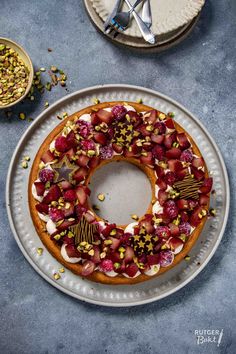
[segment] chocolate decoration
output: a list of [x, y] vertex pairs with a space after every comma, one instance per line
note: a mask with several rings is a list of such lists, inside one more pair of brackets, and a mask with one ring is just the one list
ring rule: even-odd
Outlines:
[[118, 145], [123, 146], [129, 147], [132, 141], [133, 137], [133, 132], [134, 128], [132, 124], [129, 122], [119, 122], [115, 124], [114, 129], [114, 134], [113, 139], [112, 141]]
[[72, 164], [69, 160], [67, 156], [65, 155], [62, 159], [62, 160], [55, 164], [51, 165], [55, 173], [55, 175], [54, 182], [57, 183], [63, 180], [68, 180], [66, 181], [72, 182], [73, 180], [73, 175], [74, 173], [79, 167]]
[[202, 182], [195, 179], [190, 175], [188, 175], [181, 181], [176, 182], [173, 186], [175, 190], [176, 188], [180, 194], [180, 198], [183, 199], [198, 199], [199, 195], [199, 189], [202, 184]]
[[82, 217], [79, 222], [78, 224], [70, 226], [68, 229], [75, 235], [75, 244], [77, 245], [81, 243], [82, 242], [86, 242], [90, 244], [92, 244], [95, 240], [94, 236], [97, 232], [97, 225], [95, 224], [91, 224], [87, 221], [85, 217]]
[[143, 254], [148, 254], [152, 255], [155, 247], [158, 241], [158, 237], [155, 235], [147, 234], [145, 229], [141, 229], [139, 233], [140, 234], [133, 235], [131, 239], [131, 243], [134, 249], [135, 254], [138, 256], [142, 255]]

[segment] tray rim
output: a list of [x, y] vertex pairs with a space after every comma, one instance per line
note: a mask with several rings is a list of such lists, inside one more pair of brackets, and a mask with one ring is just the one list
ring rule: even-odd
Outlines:
[[[192, 281], [207, 265], [215, 253], [223, 237], [227, 223], [229, 214], [230, 200], [230, 187], [228, 175], [224, 160], [220, 151], [220, 150], [208, 131], [199, 119], [181, 104], [166, 95], [155, 90], [140, 86], [124, 84], [106, 84], [104, 85], [97, 85], [81, 89], [63, 97], [55, 102], [46, 110], [42, 111], [30, 126], [29, 126], [20, 139], [13, 153], [9, 166], [6, 181], [6, 186], [5, 193], [7, 214], [11, 230], [20, 249], [26, 259], [38, 274], [42, 276], [45, 280], [55, 287], [68, 295], [85, 302], [108, 307], [129, 307], [147, 304], [164, 298], [176, 292]], [[111, 303], [99, 300], [94, 300], [90, 298], [86, 298], [68, 289], [56, 282], [45, 273], [40, 268], [32, 259], [25, 249], [18, 235], [14, 224], [14, 220], [11, 213], [10, 198], [11, 181], [14, 174], [13, 168], [19, 151], [19, 149], [25, 140], [41, 119], [44, 117], [45, 113], [52, 111], [59, 105], [69, 100], [78, 95], [82, 95], [90, 92], [108, 88], [113, 89], [126, 88], [130, 90], [139, 91], [143, 91], [152, 95], [157, 96], [177, 107], [191, 117], [194, 121], [204, 132], [207, 136], [216, 152], [221, 164], [225, 185], [225, 215], [221, 227], [218, 238], [211, 250], [208, 256], [202, 263], [197, 270], [184, 281], [162, 294], [150, 297], [149, 299], [137, 300], [133, 303], [126, 302], [118, 303]]]

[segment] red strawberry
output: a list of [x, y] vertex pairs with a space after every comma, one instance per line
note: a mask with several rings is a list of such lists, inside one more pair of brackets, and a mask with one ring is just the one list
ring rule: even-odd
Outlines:
[[98, 125], [100, 122], [100, 120], [96, 113], [97, 112], [93, 112], [91, 115], [91, 124], [94, 125]]
[[100, 157], [97, 157], [96, 156], [92, 157], [92, 158], [89, 162], [89, 168], [93, 169], [94, 168], [98, 166], [100, 162]]
[[160, 260], [159, 254], [156, 254], [152, 255], [147, 255], [147, 262], [149, 266], [150, 266], [154, 265], [159, 264], [159, 260]]
[[137, 131], [140, 132], [143, 137], [150, 136], [151, 134], [151, 132], [146, 129], [147, 125], [143, 124], [142, 124], [138, 126]]
[[45, 191], [45, 184], [42, 182], [34, 182], [35, 188], [36, 188], [36, 192], [38, 196], [43, 196], [43, 195]]
[[115, 262], [119, 263], [121, 262], [120, 253], [118, 252], [111, 252], [108, 257], [110, 258], [113, 263], [117, 263]]
[[163, 177], [165, 174], [165, 170], [161, 167], [157, 165], [155, 165], [155, 170], [158, 177]]
[[62, 210], [55, 208], [50, 208], [49, 212], [49, 216], [52, 221], [54, 222], [58, 222], [60, 220], [64, 219], [64, 217], [65, 217], [63, 212], [62, 211]]
[[178, 209], [183, 210], [187, 210], [189, 209], [189, 205], [188, 200], [182, 199], [180, 199], [176, 201], [177, 207]]
[[100, 255], [100, 251], [99, 247], [94, 245], [93, 247], [94, 253], [95, 254], [91, 257], [91, 261], [92, 261], [96, 264], [100, 263], [101, 262]]
[[55, 158], [53, 154], [50, 150], [47, 150], [41, 157], [41, 159], [45, 164], [49, 162], [52, 162]]
[[181, 154], [181, 150], [178, 148], [172, 147], [174, 148], [172, 148], [167, 151], [166, 152], [166, 157], [169, 159], [177, 159], [179, 158]]
[[65, 219], [62, 224], [61, 223], [58, 227], [57, 225], [57, 228], [60, 232], [68, 229], [68, 227], [76, 223], [76, 222], [75, 220], [71, 221], [70, 221], [67, 219]]
[[36, 205], [36, 210], [40, 213], [44, 214], [48, 214], [49, 207], [48, 204], [42, 203], [40, 203]]
[[125, 263], [129, 263], [133, 261], [134, 255], [134, 251], [132, 247], [128, 246], [126, 246], [125, 254], [125, 258], [124, 259]]
[[179, 236], [180, 233], [179, 228], [178, 226], [172, 223], [169, 224], [170, 231], [172, 236]]
[[185, 133], [181, 133], [177, 134], [177, 140], [179, 144], [181, 149], [184, 150], [189, 148], [190, 147], [190, 143]]
[[113, 230], [116, 230], [116, 224], [108, 224], [102, 231], [102, 235], [107, 238], [108, 237], [110, 236], [110, 232]]
[[171, 149], [173, 142], [174, 144], [175, 138], [175, 134], [167, 134], [169, 135], [165, 135], [164, 142], [164, 144], [167, 149]]
[[67, 141], [66, 137], [62, 136], [60, 136], [56, 138], [55, 143], [55, 147], [57, 151], [62, 152], [67, 152], [65, 151], [69, 150], [70, 146]]
[[88, 173], [88, 168], [84, 167], [80, 167], [80, 168], [76, 170], [73, 174], [73, 179], [77, 182], [75, 183], [79, 183], [83, 181], [86, 177]]
[[152, 148], [152, 153], [153, 157], [159, 160], [163, 160], [165, 156], [165, 150], [163, 146], [159, 145], [155, 145], [153, 149]]
[[175, 127], [173, 119], [169, 118], [165, 121], [165, 123], [166, 127], [170, 129], [175, 129]]
[[125, 273], [130, 277], [134, 277], [138, 271], [138, 266], [134, 263], [132, 263], [128, 265], [125, 269]]
[[164, 123], [162, 122], [157, 122], [156, 124], [155, 122], [154, 128], [157, 129], [158, 129], [158, 133], [161, 134], [165, 134], [166, 130], [166, 127]]
[[92, 223], [96, 220], [94, 215], [93, 214], [89, 212], [85, 212], [84, 216], [85, 218], [88, 222], [88, 223]]
[[171, 236], [171, 232], [169, 227], [167, 226], [157, 226], [156, 231], [155, 229], [155, 234], [159, 237], [166, 239], [167, 239]]
[[128, 111], [127, 113], [130, 118], [131, 118], [131, 122], [134, 126], [134, 128], [138, 127], [143, 121], [139, 114], [137, 112], [133, 111]]
[[104, 261], [103, 259], [99, 265], [100, 270], [103, 272], [108, 272], [113, 271], [114, 267], [113, 266], [113, 262], [109, 259], [104, 259]]
[[74, 204], [72, 203], [71, 202], [69, 208], [66, 209], [64, 206], [61, 210], [63, 211], [65, 218], [68, 218], [74, 216]]
[[176, 180], [177, 180], [179, 181], [184, 179], [187, 174], [188, 176], [189, 172], [188, 168], [185, 168], [181, 170], [175, 172]]
[[206, 194], [210, 192], [212, 188], [213, 183], [213, 179], [211, 177], [209, 178], [205, 178], [205, 179], [202, 186], [200, 188], [200, 192]]
[[150, 152], [146, 152], [147, 156], [140, 156], [140, 162], [147, 165], [153, 165], [153, 160], [152, 153]]
[[193, 212], [190, 218], [190, 222], [191, 226], [196, 227], [200, 224], [202, 220], [202, 217], [201, 212], [202, 214], [203, 207], [199, 206], [200, 207], [196, 207]]
[[201, 194], [199, 200], [199, 204], [202, 205], [207, 205], [209, 202], [209, 196], [204, 194]]
[[150, 115], [144, 119], [149, 123], [147, 124], [154, 124], [156, 122], [157, 118], [157, 112], [156, 110], [152, 110], [148, 112], [147, 111], [145, 115], [148, 114]]
[[96, 112], [97, 117], [99, 118], [101, 122], [104, 122], [109, 125], [113, 122], [114, 118], [114, 116], [112, 112], [109, 112], [103, 109], [100, 109], [100, 110]]
[[75, 156], [75, 152], [73, 148], [70, 148], [66, 153], [66, 155], [69, 159], [70, 160]]
[[174, 201], [173, 200], [169, 200], [165, 202], [163, 209], [163, 213], [167, 215], [169, 218], [173, 219], [177, 217], [178, 213], [178, 209]]
[[75, 190], [71, 189], [67, 190], [64, 194], [64, 200], [67, 202], [71, 202], [75, 201], [77, 197], [76, 192]]
[[114, 250], [115, 250], [120, 246], [121, 240], [117, 238], [113, 237], [109, 237], [109, 241], [110, 240], [112, 241], [112, 245], [111, 243], [110, 247], [113, 251]]
[[74, 259], [74, 257], [78, 258], [80, 257], [80, 253], [76, 248], [74, 244], [68, 244], [70, 245], [66, 245], [65, 249], [68, 256], [69, 257], [73, 257]]
[[76, 159], [76, 164], [82, 167], [87, 167], [90, 160], [90, 158], [88, 156], [84, 155], [80, 154], [82, 155], [79, 155], [77, 161]]
[[158, 200], [161, 206], [163, 206], [166, 201], [168, 198], [168, 193], [164, 191], [160, 190], [158, 192]]
[[156, 182], [157, 186], [161, 189], [159, 190], [166, 190], [167, 186], [166, 182], [163, 180], [159, 178], [158, 178]]
[[150, 234], [152, 234], [154, 232], [154, 228], [152, 218], [154, 216], [147, 214], [146, 214], [144, 218], [145, 219], [142, 219], [139, 223], [140, 226], [145, 228], [146, 232]]
[[95, 141], [100, 144], [102, 145], [106, 145], [107, 141], [107, 137], [104, 133], [100, 132], [95, 132], [93, 136]]
[[78, 144], [77, 140], [76, 139], [74, 131], [72, 131], [74, 130], [70, 131], [66, 138], [67, 142], [69, 148], [76, 148]]
[[84, 262], [82, 268], [81, 275], [83, 276], [87, 276], [93, 273], [95, 269], [96, 265], [95, 267], [95, 263], [89, 260], [88, 260]]
[[49, 181], [49, 182], [53, 182], [55, 174], [54, 175], [54, 171], [48, 168], [42, 168], [44, 169], [40, 170], [39, 174], [39, 178], [41, 182], [45, 183]]
[[162, 144], [164, 140], [164, 135], [157, 135], [153, 133], [151, 135], [151, 140], [154, 142], [158, 144]]
[[204, 167], [204, 159], [201, 157], [194, 157], [192, 161], [192, 165], [197, 168], [201, 168]]
[[179, 238], [175, 237], [171, 237], [169, 241], [168, 240], [169, 247], [170, 245], [172, 252], [173, 250], [174, 254], [176, 254], [180, 253], [183, 248], [184, 244], [184, 242]]
[[87, 195], [86, 190], [85, 188], [87, 187], [81, 186], [77, 186], [76, 191], [75, 189], [77, 197], [77, 198], [80, 204], [81, 205], [82, 205], [86, 204], [87, 198], [88, 193]]
[[113, 143], [112, 146], [113, 150], [117, 153], [119, 154], [122, 153], [123, 149], [123, 147], [117, 144]]
[[58, 185], [54, 185], [52, 186], [51, 186], [47, 194], [43, 199], [43, 203], [49, 204], [50, 203], [53, 201], [57, 201], [61, 196], [62, 194], [60, 189]]
[[175, 173], [183, 169], [182, 163], [179, 161], [175, 159], [172, 159], [168, 161], [168, 166], [171, 172], [175, 172]]
[[205, 175], [205, 173], [201, 170], [199, 170], [193, 166], [191, 166], [191, 171], [196, 179], [199, 181], [203, 179]]
[[67, 190], [72, 188], [72, 185], [69, 181], [63, 180], [60, 182], [60, 185], [63, 190]]
[[141, 148], [136, 145], [134, 146], [138, 148], [136, 149], [140, 149], [140, 153], [142, 148], [144, 149], [146, 151], [151, 151], [153, 148], [153, 144], [150, 142], [144, 142], [142, 146], [143, 147]]

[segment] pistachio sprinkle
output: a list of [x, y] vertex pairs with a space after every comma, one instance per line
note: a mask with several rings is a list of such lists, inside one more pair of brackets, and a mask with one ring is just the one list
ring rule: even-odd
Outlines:
[[105, 200], [105, 195], [100, 193], [100, 195], [99, 193], [97, 197], [98, 199], [98, 200], [102, 202], [103, 201]]
[[38, 249], [37, 247], [37, 253], [40, 257], [41, 256], [43, 252], [43, 248], [39, 247]]
[[5, 106], [19, 99], [25, 93], [29, 80], [29, 70], [23, 60], [19, 57], [18, 53], [8, 46], [0, 43], [0, 106]]

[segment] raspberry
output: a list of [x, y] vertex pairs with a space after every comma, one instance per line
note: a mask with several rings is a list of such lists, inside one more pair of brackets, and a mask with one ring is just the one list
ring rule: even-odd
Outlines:
[[116, 119], [120, 121], [121, 120], [124, 118], [127, 112], [127, 110], [124, 106], [120, 105], [117, 105], [112, 108], [112, 112]]
[[189, 199], [188, 201], [189, 209], [192, 210], [198, 205], [198, 202], [195, 200], [191, 200]]
[[175, 174], [174, 172], [167, 172], [164, 178], [165, 182], [169, 185], [172, 186], [174, 183], [176, 179]]
[[50, 169], [45, 168], [43, 169], [39, 172], [39, 178], [41, 182], [45, 183], [49, 181], [49, 182], [53, 182], [54, 178], [54, 172]]
[[76, 198], [77, 197], [76, 194], [75, 190], [69, 189], [71, 190], [67, 190], [64, 194], [64, 200], [68, 202], [73, 202]]
[[95, 143], [91, 140], [85, 140], [81, 142], [81, 144], [83, 149], [88, 151], [89, 150], [94, 150], [95, 148]]
[[159, 160], [163, 160], [165, 155], [165, 150], [162, 146], [158, 145], [154, 145], [156, 146], [152, 149], [152, 153], [153, 157]]
[[193, 155], [191, 150], [185, 150], [181, 153], [180, 160], [180, 161], [189, 162], [191, 162], [193, 159]]
[[185, 234], [185, 235], [189, 236], [191, 232], [191, 226], [188, 222], [184, 222], [179, 225], [179, 230], [181, 234]]
[[102, 159], [108, 159], [112, 158], [113, 154], [113, 148], [110, 146], [103, 146], [105, 147], [100, 147], [100, 155]]
[[166, 128], [165, 124], [161, 122], [156, 122], [154, 127], [156, 128], [154, 129], [158, 129], [159, 133], [158, 131], [159, 134], [164, 134], [166, 132]]
[[157, 227], [155, 232], [158, 237], [161, 237], [166, 239], [170, 237], [171, 236], [171, 232], [169, 228], [166, 226], [159, 226]]
[[56, 208], [51, 208], [49, 211], [49, 215], [50, 219], [54, 222], [58, 222], [60, 220], [64, 219], [64, 213], [60, 210]]
[[66, 138], [67, 137], [61, 136], [60, 136], [56, 138], [55, 145], [56, 150], [60, 152], [66, 152], [70, 147]]
[[88, 122], [82, 121], [78, 121], [77, 123], [78, 127], [78, 131], [80, 135], [84, 138], [87, 138], [89, 135], [91, 131], [91, 124]]
[[165, 202], [163, 210], [164, 214], [165, 214], [172, 219], [175, 219], [173, 218], [177, 217], [178, 213], [178, 207], [177, 209], [175, 202], [173, 200], [169, 200]]
[[174, 255], [172, 251], [161, 251], [159, 255], [160, 255], [160, 263], [161, 267], [166, 267], [172, 264], [172, 263], [174, 259]]
[[113, 270], [113, 263], [112, 261], [108, 259], [104, 259], [100, 264], [99, 266], [101, 270], [101, 271], [105, 272], [109, 272]]

